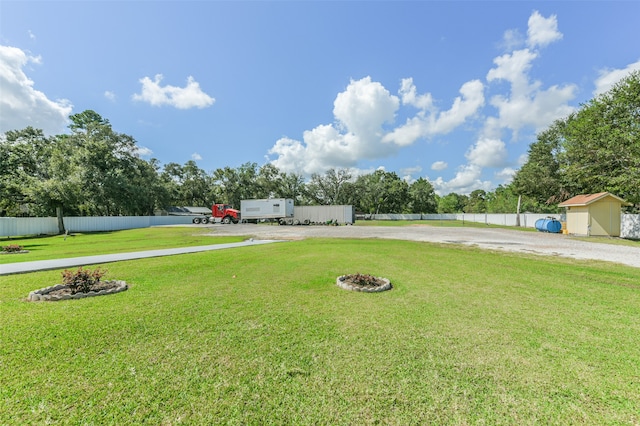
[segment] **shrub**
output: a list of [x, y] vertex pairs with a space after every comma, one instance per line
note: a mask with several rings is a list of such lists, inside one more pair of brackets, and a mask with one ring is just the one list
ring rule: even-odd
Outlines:
[[69, 288], [73, 294], [80, 292], [86, 293], [90, 291], [93, 285], [97, 284], [106, 273], [106, 271], [99, 268], [92, 271], [90, 270], [86, 270], [81, 267], [76, 271], [66, 270], [62, 271], [63, 284], [69, 287]]
[[3, 252], [11, 253], [23, 251], [23, 246], [17, 245], [14, 244], [14, 245], [3, 246], [2, 249]]

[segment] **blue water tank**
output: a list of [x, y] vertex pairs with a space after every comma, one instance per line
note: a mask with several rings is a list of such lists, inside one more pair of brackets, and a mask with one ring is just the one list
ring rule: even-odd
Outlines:
[[538, 219], [535, 224], [536, 230], [543, 232], [556, 233], [560, 233], [562, 229], [562, 223], [555, 219], [550, 217], [551, 218]]

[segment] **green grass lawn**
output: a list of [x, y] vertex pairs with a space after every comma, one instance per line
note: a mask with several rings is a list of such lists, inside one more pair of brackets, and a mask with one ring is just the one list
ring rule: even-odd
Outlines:
[[121, 252], [132, 252], [148, 250], [218, 244], [242, 241], [245, 237], [215, 237], [207, 236], [211, 231], [205, 228], [183, 227], [156, 227], [122, 231], [87, 233], [75, 233], [65, 237], [64, 235], [27, 237], [23, 238], [0, 238], [0, 246], [15, 245], [23, 246], [30, 253], [22, 254], [0, 255], [0, 264], [51, 259], [116, 253]]
[[[24, 302], [29, 291], [60, 282], [60, 270], [0, 277], [0, 424], [474, 424], [638, 424], [640, 420], [640, 270], [617, 265], [483, 251], [474, 248], [401, 241], [318, 239], [108, 264], [108, 278], [127, 280], [131, 289], [120, 294], [63, 302]], [[357, 271], [390, 278], [395, 287], [389, 292], [370, 294], [348, 292], [335, 286], [336, 276]]]

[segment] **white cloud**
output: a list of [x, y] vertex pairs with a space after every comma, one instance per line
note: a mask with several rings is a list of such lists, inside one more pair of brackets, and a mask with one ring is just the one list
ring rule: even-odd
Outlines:
[[28, 30], [28, 34], [30, 39], [32, 40], [36, 40], [36, 37], [34, 33], [30, 30]]
[[363, 136], [375, 136], [381, 134], [383, 123], [392, 123], [400, 103], [397, 97], [392, 95], [378, 82], [372, 82], [370, 76], [357, 81], [352, 80], [346, 90], [338, 94], [334, 102], [334, 108], [333, 112], [336, 119], [351, 133]]
[[506, 51], [510, 51], [522, 47], [524, 44], [524, 39], [521, 33], [516, 29], [506, 30], [503, 36], [502, 46]]
[[501, 183], [503, 184], [509, 184], [512, 180], [516, 172], [516, 170], [510, 167], [505, 167], [505, 168], [495, 173], [496, 180], [497, 179], [503, 182]]
[[23, 69], [28, 63], [41, 64], [41, 58], [28, 55], [21, 49], [14, 47], [0, 45], [0, 87], [2, 87], [2, 95], [0, 99], [0, 134], [10, 130], [18, 130], [30, 126], [40, 129], [46, 134], [57, 134], [62, 132], [67, 125], [68, 117], [72, 110], [72, 104], [67, 100], [51, 100], [42, 92], [35, 89], [33, 81], [28, 78]]
[[300, 172], [305, 174], [320, 173], [332, 167], [347, 168], [355, 167], [360, 159], [384, 158], [396, 150], [394, 146], [382, 143], [381, 139], [384, 133], [383, 125], [392, 123], [399, 105], [399, 99], [388, 92], [380, 83], [371, 81], [370, 76], [359, 80], [351, 81], [346, 90], [338, 94], [334, 102], [334, 114], [337, 124], [320, 125], [303, 133], [303, 142], [284, 137], [278, 140], [268, 153], [277, 157], [271, 162], [282, 170]]
[[150, 157], [153, 153], [154, 152], [150, 149], [146, 147], [141, 146], [137, 146], [137, 147], [134, 154], [138, 155], [140, 157]]
[[444, 169], [448, 168], [448, 163], [447, 163], [443, 161], [437, 161], [433, 163], [432, 162], [431, 168], [432, 170], [437, 171], [446, 170]]
[[483, 189], [487, 191], [491, 190], [491, 181], [482, 181], [481, 178], [482, 168], [476, 165], [470, 164], [459, 168], [454, 178], [448, 181], [444, 181], [441, 176], [432, 182], [436, 193], [440, 195], [447, 194], [451, 192], [455, 192], [459, 194], [468, 194], [477, 189]]
[[180, 109], [189, 109], [194, 107], [203, 108], [211, 106], [216, 100], [201, 90], [199, 83], [191, 76], [188, 77], [186, 86], [183, 88], [169, 85], [161, 86], [160, 84], [163, 78], [162, 74], [156, 74], [153, 81], [149, 77], [145, 77], [139, 80], [142, 86], [141, 94], [133, 94], [133, 100], [146, 102], [154, 106], [159, 106], [168, 105]]
[[104, 92], [104, 97], [109, 100], [111, 101], [115, 101], [116, 100], [116, 96], [115, 93], [107, 90], [107, 91]]
[[563, 34], [558, 31], [557, 16], [552, 14], [549, 18], [544, 18], [538, 11], [534, 11], [528, 21], [528, 29], [527, 33], [528, 37], [527, 44], [532, 47], [544, 47], [553, 42], [562, 39]]
[[493, 122], [493, 126], [511, 129], [517, 139], [518, 131], [527, 126], [532, 126], [537, 130], [544, 128], [555, 120], [567, 116], [575, 109], [567, 104], [573, 99], [578, 88], [574, 85], [559, 86], [555, 85], [545, 90], [541, 88], [542, 82], [531, 80], [528, 74], [532, 63], [539, 55], [535, 52], [528, 49], [524, 49], [503, 55], [494, 59], [496, 66], [487, 73], [487, 79], [489, 83], [501, 80], [505, 80], [511, 83], [510, 92], [506, 95], [496, 95], [491, 98], [490, 104], [498, 109], [498, 119]]
[[476, 142], [477, 143], [470, 147], [465, 156], [471, 164], [482, 167], [504, 167], [507, 156], [507, 151], [504, 142], [498, 139], [482, 138]]
[[520, 167], [524, 165], [528, 160], [528, 152], [525, 152], [518, 157], [517, 163]]
[[400, 175], [402, 176], [402, 180], [406, 181], [409, 185], [416, 181], [416, 180], [413, 176], [421, 173], [423, 167], [419, 166], [415, 166], [413, 167], [408, 167], [400, 169]]
[[597, 96], [608, 91], [619, 81], [633, 71], [640, 70], [640, 59], [636, 62], [628, 65], [622, 69], [606, 69], [600, 71], [599, 76], [595, 82], [595, 89], [592, 95]]
[[195, 161], [199, 161], [202, 160], [202, 156], [199, 153], [195, 152], [191, 155], [191, 159]]
[[411, 79], [404, 79], [400, 92], [403, 97], [403, 102], [415, 106], [421, 106], [432, 109], [427, 115], [427, 110], [423, 109], [414, 117], [408, 119], [404, 125], [398, 127], [384, 137], [382, 141], [402, 146], [412, 145], [418, 139], [439, 134], [447, 134], [462, 124], [469, 118], [476, 114], [479, 109], [484, 105], [484, 86], [478, 79], [464, 83], [460, 89], [461, 96], [456, 97], [450, 109], [442, 112], [435, 111], [432, 107], [431, 94], [417, 96]]
[[406, 78], [401, 81], [401, 87], [399, 93], [402, 97], [402, 103], [406, 105], [411, 105], [422, 110], [427, 110], [432, 108], [433, 102], [432, 95], [428, 93], [423, 95], [417, 95], [417, 90], [413, 82], [413, 78]]
[[434, 125], [432, 131], [436, 134], [446, 134], [465, 122], [469, 117], [473, 116], [484, 103], [484, 85], [479, 80], [475, 80], [464, 83], [460, 90], [462, 97], [456, 97], [450, 110], [440, 113]]

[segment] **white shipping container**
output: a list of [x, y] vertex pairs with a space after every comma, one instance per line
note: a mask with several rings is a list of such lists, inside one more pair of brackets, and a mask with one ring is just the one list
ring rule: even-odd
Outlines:
[[296, 206], [294, 210], [294, 221], [304, 224], [305, 223], [325, 223], [331, 220], [335, 220], [340, 224], [353, 224], [355, 221], [355, 208], [351, 205], [330, 205], [326, 206]]
[[292, 199], [278, 198], [280, 199], [263, 199], [241, 200], [241, 207], [240, 212], [241, 216], [241, 220], [268, 219], [293, 218], [294, 214], [294, 205]]

